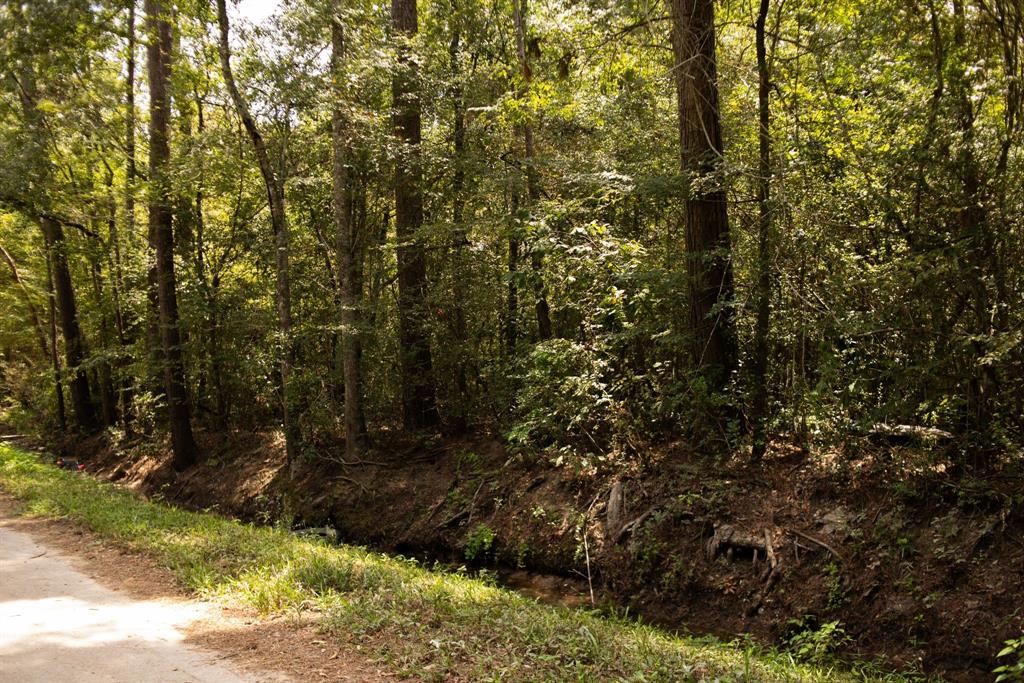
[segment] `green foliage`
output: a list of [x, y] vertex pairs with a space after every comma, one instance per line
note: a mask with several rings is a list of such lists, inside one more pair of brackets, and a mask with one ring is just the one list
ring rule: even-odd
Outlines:
[[[726, 152], [720, 179], [727, 191], [735, 298], [716, 303], [735, 312], [741, 352], [727, 391], [710, 391], [692, 360], [684, 204], [691, 179], [681, 177], [668, 22], [652, 21], [645, 4], [543, 3], [528, 7], [531, 78], [525, 80], [510, 31], [512, 6], [471, 1], [425, 4], [413, 49], [421, 77], [423, 202], [426, 221], [416, 236], [426, 252], [426, 308], [437, 401], [447, 427], [482, 426], [507, 435], [509, 443], [589, 474], [641, 464], [649, 442], [687, 437], [699, 451], [733, 454], [743, 445], [759, 259], [755, 205], [758, 152], [750, 6], [731, 2], [717, 8], [720, 106]], [[1019, 23], [1000, 21], [989, 5], [968, 2], [961, 18], [952, 6], [888, 1], [781, 5], [770, 20], [772, 212], [769, 398], [771, 430], [803, 445], [841, 441], [879, 421], [937, 426], [957, 434], [956, 457], [963, 464], [993, 465], [1020, 451], [1024, 429], [1016, 397], [1024, 393], [1021, 274], [1024, 263], [1020, 82]], [[42, 211], [62, 218], [92, 383], [109, 371], [113, 388], [131, 388], [130, 416], [146, 434], [162, 427], [158, 326], [148, 295], [147, 178], [129, 176], [125, 109], [126, 7], [106, 1], [0, 7], [1, 56], [11, 75], [0, 83], [0, 240], [19, 266], [27, 295], [0, 269], [0, 391], [5, 399], [55, 425], [51, 360], [39, 346], [29, 303], [46, 318], [46, 263], [37, 224]], [[241, 88], [253, 103], [272, 164], [285, 184], [296, 364], [287, 389], [308, 455], [316, 456], [340, 436], [342, 408], [337, 237], [333, 225], [330, 119], [337, 105], [349, 125], [349, 171], [360, 280], [359, 326], [366, 419], [371, 430], [395, 428], [402, 416], [393, 171], [398, 154], [390, 121], [394, 56], [386, 5], [347, 3], [341, 17], [349, 49], [332, 75], [323, 59], [332, 20], [323, 2], [295, 0], [254, 26], [237, 25], [234, 61]], [[213, 429], [273, 429], [280, 423], [282, 342], [276, 330], [274, 247], [263, 184], [245, 132], [226, 99], [208, 7], [191, 3], [174, 13], [182, 45], [172, 68], [173, 130], [170, 190], [175, 199], [178, 297], [190, 399], [196, 420]], [[540, 339], [535, 311], [542, 292], [550, 308], [554, 339]], [[144, 98], [138, 97], [135, 126], [136, 164], [146, 148]], [[533, 132], [535, 157], [525, 162], [523, 132]], [[138, 49], [134, 93], [143, 92], [145, 76]], [[330, 87], [332, 77], [344, 81], [342, 98]]]
[[1004, 681], [1015, 682], [1024, 681], [1024, 637], [1008, 640], [1004, 643], [1005, 647], [997, 654], [997, 658], [1009, 658], [1008, 662], [998, 667], [992, 672], [996, 674], [996, 683], [1000, 683]]
[[558, 339], [538, 344], [527, 358], [516, 408], [516, 419], [506, 436], [517, 447], [550, 448], [557, 453], [555, 464], [568, 464], [579, 471], [608, 464], [613, 455], [611, 442], [621, 421], [622, 407], [611, 394], [603, 373], [607, 370], [607, 361], [591, 347], [564, 339]]
[[496, 534], [490, 527], [483, 523], [480, 523], [467, 535], [464, 546], [464, 555], [466, 559], [472, 561], [477, 560], [482, 561], [486, 561], [493, 551], [496, 538]]
[[833, 660], [837, 652], [852, 641], [838, 621], [833, 621], [825, 623], [816, 628], [812, 626], [812, 622], [806, 619], [789, 620], [788, 625], [793, 633], [787, 640], [788, 648], [798, 660], [810, 663], [824, 664]]

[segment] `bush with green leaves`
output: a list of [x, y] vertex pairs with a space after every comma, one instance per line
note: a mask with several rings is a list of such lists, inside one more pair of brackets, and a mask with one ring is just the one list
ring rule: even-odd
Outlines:
[[555, 464], [570, 463], [583, 469], [607, 462], [613, 451], [612, 437], [625, 414], [624, 406], [611, 393], [607, 379], [608, 359], [591, 345], [565, 339], [554, 339], [537, 344], [526, 360], [521, 387], [515, 406], [515, 421], [506, 435], [511, 444], [523, 448], [547, 448], [557, 452]]
[[833, 621], [822, 624], [815, 628], [809, 618], [790, 620], [789, 625], [796, 631], [787, 640], [788, 648], [799, 661], [818, 664], [828, 663], [840, 649], [851, 642], [851, 638], [847, 634], [839, 621]]
[[480, 523], [467, 535], [464, 551], [465, 559], [472, 561], [477, 560], [484, 561], [490, 556], [494, 548], [494, 544], [496, 537], [495, 532], [486, 524]]

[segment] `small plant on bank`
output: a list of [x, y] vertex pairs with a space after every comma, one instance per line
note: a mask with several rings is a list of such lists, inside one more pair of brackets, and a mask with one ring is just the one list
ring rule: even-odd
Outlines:
[[851, 642], [851, 638], [846, 634], [839, 621], [828, 622], [815, 629], [811, 624], [811, 620], [806, 617], [802, 619], [790, 620], [789, 624], [796, 632], [787, 639], [788, 648], [798, 660], [816, 664], [825, 664], [832, 660], [840, 649]]
[[479, 560], [486, 560], [492, 551], [496, 535], [494, 531], [484, 523], [479, 523], [467, 537], [464, 552], [465, 558], [470, 561]]
[[1017, 683], [1024, 682], [1024, 634], [1019, 638], [1005, 641], [1005, 646], [997, 655], [998, 659], [1009, 658], [1008, 662], [998, 667], [993, 671], [997, 676], [996, 683], [1008, 682]]

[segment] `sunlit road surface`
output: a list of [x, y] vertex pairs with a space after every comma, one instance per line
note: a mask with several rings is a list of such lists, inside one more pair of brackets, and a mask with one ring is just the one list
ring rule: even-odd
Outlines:
[[257, 679], [229, 670], [212, 655], [185, 647], [181, 630], [207, 614], [202, 604], [167, 601], [136, 600], [103, 587], [74, 568], [65, 557], [50, 548], [37, 544], [30, 536], [0, 526], [0, 683], [133, 683], [140, 682], [175, 683], [251, 683]]

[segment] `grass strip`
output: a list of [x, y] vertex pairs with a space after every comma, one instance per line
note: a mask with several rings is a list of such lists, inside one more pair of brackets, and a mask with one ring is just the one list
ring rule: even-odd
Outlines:
[[430, 681], [767, 681], [907, 681], [902, 675], [881, 673], [874, 667], [807, 666], [794, 661], [793, 656], [741, 641], [729, 644], [706, 638], [677, 637], [647, 625], [585, 611], [543, 605], [511, 591], [463, 575], [429, 570], [416, 562], [348, 546], [333, 546], [277, 528], [252, 525], [139, 499], [126, 489], [56, 468], [37, 456], [8, 445], [0, 445], [0, 487], [25, 503], [21, 514], [75, 520], [109, 541], [153, 556], [199, 596], [246, 604], [262, 613], [319, 612], [324, 632], [361, 648], [397, 674]]

